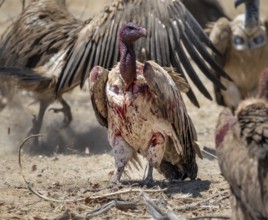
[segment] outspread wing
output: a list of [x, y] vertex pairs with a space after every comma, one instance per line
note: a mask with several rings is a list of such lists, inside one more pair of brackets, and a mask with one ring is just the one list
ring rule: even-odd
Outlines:
[[[119, 58], [118, 43], [118, 31], [121, 24], [130, 21], [134, 22], [145, 27], [149, 34], [148, 38], [143, 40], [139, 40], [136, 46], [136, 53], [140, 61], [149, 60], [154, 60], [162, 66], [172, 66], [185, 77], [186, 72], [197, 87], [207, 98], [211, 99], [211, 96], [199, 78], [189, 59], [187, 52], [200, 69], [213, 83], [222, 88], [222, 85], [216, 76], [212, 74], [212, 68], [222, 76], [226, 76], [223, 70], [213, 59], [207, 50], [206, 46], [218, 53], [200, 26], [190, 13], [179, 0], [117, 0], [87, 23], [84, 26], [78, 35], [77, 40], [74, 47], [70, 53], [59, 80], [56, 90], [59, 92], [62, 88], [78, 82], [82, 86], [93, 66], [98, 65], [108, 69], [112, 67]], [[195, 105], [199, 106], [198, 102], [191, 88], [187, 94]]]
[[107, 116], [108, 116], [107, 101], [105, 89], [108, 78], [109, 71], [100, 66], [96, 66], [91, 70], [89, 79], [89, 83], [91, 99], [93, 108], [97, 119], [102, 126], [108, 127]]
[[[189, 154], [194, 152], [198, 154], [198, 156], [202, 158], [199, 148], [196, 142], [197, 140], [197, 135], [193, 124], [190, 117], [187, 113], [186, 107], [183, 101], [180, 90], [180, 86], [177, 80], [160, 66], [153, 61], [147, 61], [144, 65], [144, 76], [151, 91], [155, 96], [157, 103], [164, 118], [169, 121], [172, 125], [182, 148], [184, 153], [189, 157]], [[182, 150], [177, 149], [178, 152]]]
[[[41, 66], [53, 59], [53, 56], [62, 50], [68, 50], [74, 42], [83, 24], [83, 22], [74, 18], [66, 8], [63, 0], [42, 0], [38, 1], [33, 1], [23, 12], [14, 23], [12, 23], [8, 30], [4, 34], [1, 39], [0, 50], [0, 66], [15, 66], [33, 68]], [[58, 58], [54, 56], [54, 62], [56, 62]]]

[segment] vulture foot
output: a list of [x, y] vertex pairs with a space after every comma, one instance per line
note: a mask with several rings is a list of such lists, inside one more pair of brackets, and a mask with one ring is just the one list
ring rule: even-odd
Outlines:
[[150, 188], [151, 187], [153, 187], [155, 182], [154, 183], [153, 176], [153, 167], [150, 163], [149, 166], [147, 177], [142, 181], [142, 185], [144, 185]]
[[[32, 127], [28, 133], [28, 135], [27, 136], [35, 134], [39, 134], [40, 132], [43, 121], [43, 119], [45, 112], [47, 108], [50, 103], [51, 102], [45, 101], [47, 100], [42, 100], [41, 102], [40, 100], [38, 116], [34, 115], [33, 114], [32, 125], [33, 123]], [[33, 138], [31, 142], [27, 148], [27, 151], [32, 152], [36, 151], [39, 144], [38, 137], [33, 137]]]
[[122, 174], [124, 170], [124, 166], [120, 167], [117, 167], [115, 176], [112, 182], [117, 185], [121, 185], [120, 179], [121, 179]]
[[[33, 115], [32, 123], [32, 127], [28, 133], [27, 136], [29, 136], [35, 134], [39, 134], [42, 123], [43, 122], [41, 122], [37, 119], [36, 115]], [[31, 152], [35, 151], [37, 148], [39, 144], [39, 142], [38, 137], [33, 137], [29, 142], [29, 143], [26, 148], [26, 151]]]
[[50, 108], [49, 111], [54, 111], [52, 112], [57, 113], [62, 112], [64, 115], [63, 123], [63, 127], [68, 127], [72, 120], [73, 119], [71, 109], [69, 105], [64, 99], [60, 99], [60, 103], [62, 104], [62, 108]]

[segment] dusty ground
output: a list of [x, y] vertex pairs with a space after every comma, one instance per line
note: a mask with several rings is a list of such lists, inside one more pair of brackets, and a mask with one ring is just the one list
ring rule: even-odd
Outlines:
[[[72, 203], [44, 201], [29, 191], [19, 171], [17, 149], [18, 145], [26, 135], [31, 125], [31, 119], [37, 110], [37, 104], [32, 104], [32, 99], [23, 93], [18, 94], [14, 102], [0, 112], [0, 210], [0, 219], [53, 219], [68, 210], [78, 215], [83, 215], [112, 200], [143, 201], [138, 193], [113, 196], [105, 199], [91, 200], [90, 197], [112, 192], [107, 188], [111, 182], [114, 163], [106, 137], [106, 131], [98, 125], [92, 112], [87, 89], [81, 90], [77, 89], [65, 97], [72, 107], [74, 119], [70, 127], [65, 129], [61, 129], [62, 115], [56, 115], [51, 112], [47, 112], [42, 133], [48, 134], [42, 139], [42, 147], [47, 150], [40, 151], [40, 155], [34, 156], [23, 154], [23, 162], [26, 178], [44, 195], [57, 199], [65, 200], [87, 198], [81, 202]], [[162, 207], [165, 212], [168, 205], [176, 214], [188, 217], [218, 215], [230, 216], [227, 184], [222, 177], [219, 170], [217, 160], [204, 158], [203, 160], [198, 160], [199, 169], [198, 180], [173, 183], [167, 184], [161, 175], [155, 172], [155, 178], [162, 188], [167, 188], [166, 193], [147, 193], [152, 198], [163, 201]], [[188, 110], [193, 120], [197, 130], [201, 146], [214, 148], [214, 135], [215, 121], [222, 108], [200, 96], [201, 109], [197, 109], [186, 99]], [[125, 209], [121, 210], [114, 208], [96, 218], [103, 219], [148, 219], [152, 218], [144, 209], [145, 205], [139, 205], [137, 209], [129, 210]], [[2, 32], [21, 10], [21, 6], [19, 0], [7, 0], [0, 9], [0, 32]], [[97, 4], [92, 1], [71, 1], [70, 9], [76, 16], [86, 18], [96, 12], [107, 1], [101, 0]], [[128, 169], [128, 175], [124, 175], [123, 180], [140, 180], [144, 177], [145, 164], [143, 160], [143, 169], [136, 171], [133, 167], [133, 172]], [[221, 0], [225, 7], [228, 14], [232, 16], [236, 13], [232, 7], [232, 0]], [[212, 93], [212, 85], [202, 76], [203, 81]], [[92, 192], [85, 192], [88, 188]], [[141, 189], [139, 186], [134, 189]], [[136, 181], [128, 183], [132, 184]]]

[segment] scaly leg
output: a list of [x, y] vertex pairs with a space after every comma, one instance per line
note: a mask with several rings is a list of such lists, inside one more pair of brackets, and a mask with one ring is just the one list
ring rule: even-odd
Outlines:
[[72, 117], [71, 109], [68, 103], [61, 97], [57, 99], [61, 102], [62, 108], [50, 108], [49, 111], [51, 110], [55, 113], [57, 113], [62, 112], [64, 115], [64, 119], [63, 121], [64, 127], [67, 127], [71, 122], [73, 118]]
[[157, 168], [159, 167], [164, 156], [165, 148], [165, 136], [159, 132], [155, 132], [157, 133], [154, 133], [151, 139], [149, 148], [147, 154], [147, 159], [149, 163], [149, 167], [147, 176], [144, 181], [144, 184], [148, 186], [154, 185], [153, 184], [154, 180], [153, 179], [153, 168]]

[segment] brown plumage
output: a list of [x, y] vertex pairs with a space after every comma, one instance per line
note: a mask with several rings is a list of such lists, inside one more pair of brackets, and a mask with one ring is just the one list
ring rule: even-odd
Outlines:
[[147, 35], [145, 29], [133, 23], [129, 23], [122, 26], [119, 36], [120, 61], [110, 72], [99, 66], [93, 68], [90, 74], [89, 83], [92, 103], [97, 117], [100, 123], [108, 128], [108, 140], [113, 149], [116, 167], [115, 182], [119, 182], [125, 166], [130, 161], [137, 160], [137, 151], [147, 158], [149, 165], [148, 174], [146, 179], [146, 183], [150, 183], [153, 179], [152, 172], [154, 167], [162, 173], [169, 179], [183, 179], [187, 178], [196, 179], [198, 169], [195, 158], [196, 153], [201, 157], [194, 126], [188, 114], [181, 95], [181, 88], [186, 88], [184, 80], [176, 75], [170, 69], [166, 70], [153, 61], [147, 61], [143, 64], [137, 61], [135, 56], [134, 43], [138, 39]]
[[230, 110], [224, 109], [221, 113], [218, 120], [216, 131], [216, 146], [219, 163], [222, 173], [229, 184], [232, 194], [231, 204], [232, 206], [232, 219], [244, 219], [248, 220], [252, 219], [267, 219], [268, 213], [268, 126], [268, 107], [267, 96], [268, 68], [260, 75], [260, 86], [257, 98], [249, 98], [241, 102], [238, 107], [234, 117]]
[[[40, 108], [38, 119], [33, 126], [33, 133], [38, 133], [41, 127], [43, 115], [47, 107], [57, 97], [63, 106], [63, 110], [54, 110], [64, 112], [66, 124], [70, 123], [72, 118], [69, 105], [62, 99], [62, 94], [80, 84], [82, 86], [92, 67], [96, 65], [100, 65], [108, 69], [115, 64], [119, 56], [117, 37], [119, 26], [126, 21], [135, 21], [142, 25], [146, 26], [150, 34], [147, 39], [139, 42], [136, 49], [139, 60], [152, 59], [164, 66], [172, 66], [181, 73], [184, 79], [186, 72], [199, 89], [207, 98], [211, 99], [210, 95], [193, 68], [186, 55], [186, 50], [208, 78], [221, 87], [220, 83], [212, 73], [211, 68], [215, 69], [224, 76], [222, 68], [212, 59], [205, 47], [207, 46], [216, 51], [213, 46], [196, 21], [179, 0], [149, 0], [145, 1], [137, 0], [117, 0], [93, 18], [85, 22], [75, 19], [66, 9], [64, 0], [38, 0], [29, 5], [12, 26], [10, 30], [2, 40], [0, 54], [0, 65], [9, 67], [0, 68], [0, 74], [5, 75], [11, 75], [21, 82], [23, 81], [22, 87], [33, 92], [40, 102]], [[192, 102], [198, 106], [198, 102], [190, 87], [187, 94]], [[45, 78], [49, 83], [49, 88], [39, 83], [40, 78]], [[29, 76], [29, 73], [34, 76], [26, 79], [20, 74]], [[33, 85], [35, 80], [40, 87]]]
[[[233, 110], [235, 110], [240, 101], [255, 93], [257, 89], [259, 74], [264, 67], [268, 65], [268, 45], [267, 41], [268, 35], [268, 30], [267, 21], [261, 20], [259, 18], [259, 1], [257, 0], [246, 2], [246, 10], [245, 14], [240, 15], [230, 22], [225, 18], [219, 19], [212, 27], [210, 34], [210, 38], [217, 48], [224, 56], [215, 56], [215, 59], [221, 64], [228, 75], [232, 78], [233, 82], [220, 78], [221, 82], [225, 85], [226, 89], [225, 91], [214, 85], [214, 89], [217, 103], [221, 105], [226, 106]], [[237, 5], [243, 3], [245, 0], [237, 1]]]
[[[39, 110], [38, 114], [33, 120], [33, 125], [29, 133], [39, 133], [42, 125], [43, 117], [48, 106], [56, 100], [55, 88], [59, 74], [64, 63], [65, 54], [75, 41], [77, 33], [84, 23], [74, 18], [67, 10], [64, 0], [55, 1], [51, 0], [43, 0], [41, 1], [33, 0], [31, 5], [27, 8], [9, 28], [7, 32], [2, 37], [0, 48], [0, 65], [10, 67], [2, 67], [1, 70], [3, 75], [1, 89], [10, 88], [12, 86], [14, 81], [22, 88], [32, 92], [39, 103]], [[69, 105], [62, 97], [62, 94], [72, 88], [66, 90], [62, 90], [57, 96], [57, 100], [62, 104], [63, 109], [52, 109], [56, 112], [64, 112], [64, 124], [67, 125], [71, 122], [72, 116]], [[13, 80], [10, 83], [10, 75]], [[5, 82], [3, 85], [3, 78]]]

